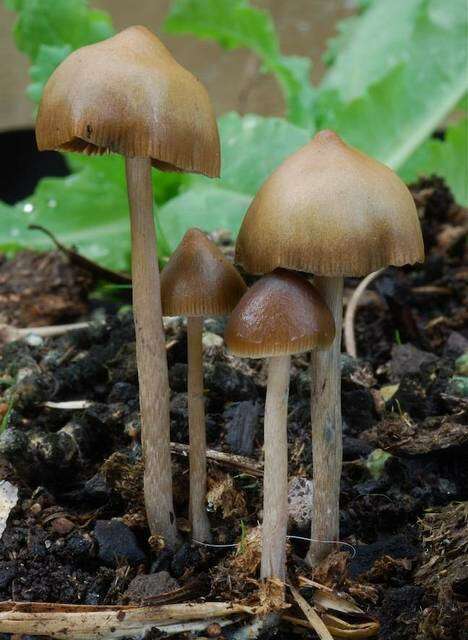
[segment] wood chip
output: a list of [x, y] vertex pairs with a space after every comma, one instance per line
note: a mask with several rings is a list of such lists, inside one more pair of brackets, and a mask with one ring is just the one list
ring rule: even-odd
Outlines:
[[320, 617], [312, 606], [308, 603], [294, 586], [290, 585], [290, 589], [293, 596], [299, 606], [306, 617], [311, 626], [316, 632], [321, 640], [333, 640], [333, 637]]
[[138, 636], [142, 636], [151, 629], [157, 629], [168, 634], [181, 631], [202, 630], [214, 621], [225, 625], [224, 619], [241, 614], [256, 615], [256, 608], [235, 603], [223, 602], [189, 603], [152, 607], [67, 605], [61, 604], [19, 602], [2, 602], [0, 606], [0, 632], [5, 633], [46, 636], [60, 640], [100, 640]]

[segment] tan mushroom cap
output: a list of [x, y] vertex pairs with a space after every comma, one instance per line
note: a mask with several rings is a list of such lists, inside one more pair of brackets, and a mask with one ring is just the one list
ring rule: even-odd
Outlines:
[[335, 327], [332, 314], [313, 285], [299, 274], [282, 269], [277, 269], [256, 282], [241, 299], [231, 315], [225, 330], [225, 342], [230, 352], [237, 356], [255, 358], [285, 355], [304, 352], [316, 348], [327, 348], [332, 342], [335, 335]]
[[220, 152], [217, 125], [208, 95], [203, 85], [189, 72], [176, 62], [168, 50], [157, 37], [144, 27], [135, 25], [102, 42], [81, 48], [67, 57], [54, 72], [46, 84], [39, 110], [36, 126], [37, 145], [40, 150], [57, 149], [94, 154], [114, 152], [130, 157], [150, 157], [156, 167], [162, 170], [196, 172], [217, 178], [220, 170]]
[[266, 181], [258, 192], [243, 221], [236, 245], [236, 259], [249, 273], [266, 273], [278, 267], [283, 267], [325, 276], [360, 276], [389, 265], [399, 266], [424, 261], [424, 246], [416, 208], [410, 192], [397, 175], [386, 166], [344, 143], [338, 135], [331, 131], [321, 131], [305, 146], [284, 161]]
[[236, 269], [225, 257], [219, 248], [198, 229], [194, 228], [187, 231], [182, 240], [161, 273], [161, 295], [163, 315], [206, 316], [226, 315], [230, 313], [245, 292], [247, 288], [242, 278]]

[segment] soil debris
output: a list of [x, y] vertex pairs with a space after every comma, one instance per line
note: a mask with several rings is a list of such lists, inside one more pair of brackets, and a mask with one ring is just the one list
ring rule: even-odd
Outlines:
[[[259, 589], [262, 506], [263, 422], [266, 374], [265, 362], [228, 356], [222, 343], [223, 319], [207, 319], [204, 355], [209, 487], [207, 510], [213, 534], [213, 548], [191, 542], [188, 521], [188, 484], [187, 347], [184, 323], [179, 317], [164, 320], [171, 392], [171, 432], [176, 516], [183, 544], [174, 554], [161, 541], [149, 538], [143, 502], [138, 388], [132, 315], [111, 305], [100, 311], [101, 321], [65, 335], [7, 344], [0, 348], [0, 478], [18, 488], [18, 501], [11, 509], [0, 544], [0, 599], [5, 600], [115, 606], [125, 602], [152, 604], [180, 600], [203, 608], [207, 600], [267, 607], [279, 601], [279, 588]], [[291, 523], [288, 560], [291, 584], [299, 583], [309, 604], [317, 590], [333, 589], [365, 611], [366, 620], [326, 610], [331, 628], [340, 621], [348, 635], [373, 631], [380, 622], [379, 640], [462, 640], [467, 596], [466, 549], [468, 466], [466, 371], [468, 289], [465, 250], [460, 234], [467, 212], [457, 206], [440, 180], [423, 181], [414, 188], [429, 258], [415, 268], [387, 269], [363, 296], [355, 319], [358, 359], [343, 354], [341, 364], [344, 429], [344, 463], [341, 490], [341, 540], [356, 549], [355, 556], [337, 544], [326, 562], [312, 572], [303, 562], [307, 547], [309, 531], [310, 479], [313, 473], [310, 427], [310, 386], [307, 354], [292, 357], [288, 431]], [[5, 301], [3, 321], [17, 325], [65, 322], [88, 312], [89, 276], [70, 266], [63, 254], [24, 254], [0, 263], [0, 297]], [[291, 619], [275, 632], [276, 640], [310, 637], [312, 631], [298, 607], [285, 613]], [[207, 635], [208, 624], [198, 622], [197, 632]], [[219, 637], [229, 637], [230, 631], [213, 627]], [[358, 280], [346, 279], [348, 295]], [[273, 638], [272, 630], [264, 630], [264, 639]]]
[[94, 280], [87, 271], [72, 265], [59, 251], [44, 253], [29, 251], [20, 251], [11, 261], [0, 256], [0, 300], [1, 306], [0, 323], [9, 324], [16, 326], [36, 326], [58, 324], [73, 320], [85, 314], [89, 308], [87, 298]]

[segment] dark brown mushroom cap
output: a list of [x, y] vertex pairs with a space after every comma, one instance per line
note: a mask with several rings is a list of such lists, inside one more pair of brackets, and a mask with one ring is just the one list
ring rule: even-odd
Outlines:
[[225, 341], [229, 351], [238, 356], [256, 358], [285, 355], [304, 352], [316, 348], [326, 348], [332, 343], [335, 333], [335, 327], [332, 314], [313, 285], [303, 277], [296, 273], [282, 269], [277, 269], [256, 282], [241, 299], [231, 315], [225, 330]]
[[224, 256], [220, 249], [200, 230], [194, 228], [187, 231], [182, 240], [161, 273], [161, 295], [163, 315], [206, 316], [228, 315], [245, 292], [247, 288], [242, 278], [236, 269]]
[[156, 167], [162, 170], [196, 172], [217, 178], [220, 168], [220, 152], [217, 125], [208, 95], [203, 85], [189, 72], [176, 62], [162, 42], [145, 27], [133, 26], [102, 42], [81, 48], [69, 55], [52, 74], [45, 87], [36, 123], [36, 136], [39, 149], [59, 149], [94, 154], [101, 154], [109, 151], [132, 157], [150, 157]]
[[344, 143], [338, 135], [331, 131], [322, 131], [315, 136], [312, 141], [285, 160], [266, 181], [258, 192], [245, 217], [238, 236], [236, 248], [236, 260], [249, 273], [265, 273], [281, 267], [327, 276], [360, 276], [389, 265], [399, 266], [424, 261], [424, 247], [417, 211], [411, 194], [399, 177], [386, 166]]

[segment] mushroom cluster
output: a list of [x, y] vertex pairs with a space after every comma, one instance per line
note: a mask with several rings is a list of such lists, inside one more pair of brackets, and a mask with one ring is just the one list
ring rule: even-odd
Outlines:
[[145, 462], [144, 489], [148, 522], [152, 534], [164, 537], [167, 546], [174, 547], [178, 538], [173, 504], [170, 441], [169, 385], [160, 293], [160, 281], [153, 210], [154, 205], [151, 172], [152, 165], [161, 170], [195, 172], [217, 178], [220, 168], [220, 151], [217, 125], [207, 92], [196, 78], [176, 62], [162, 42], [145, 27], [133, 26], [104, 41], [78, 49], [67, 57], [52, 74], [45, 87], [36, 122], [36, 137], [39, 150], [64, 150], [90, 154], [119, 153], [125, 157], [131, 227], [132, 249], [133, 308], [135, 322], [143, 453]]
[[314, 283], [333, 315], [335, 322], [335, 340], [329, 350], [318, 349], [312, 352], [310, 364], [312, 440], [313, 448], [313, 498], [311, 543], [307, 559], [311, 566], [330, 552], [330, 542], [339, 540], [339, 500], [342, 459], [342, 432], [340, 359], [344, 276], [361, 276], [389, 265], [399, 266], [424, 261], [424, 248], [419, 220], [413, 198], [401, 179], [386, 166], [349, 146], [334, 132], [325, 130], [320, 132], [305, 146], [285, 160], [263, 184], [253, 201], [243, 221], [236, 244], [236, 260], [250, 274], [263, 274], [280, 267], [314, 275]]
[[[163, 536], [168, 547], [176, 546], [177, 532], [173, 505], [170, 449], [169, 387], [162, 314], [187, 316], [190, 462], [190, 516], [193, 539], [208, 543], [212, 538], [206, 511], [206, 441], [203, 390], [202, 345], [203, 317], [230, 314], [225, 336], [227, 347], [238, 357], [269, 358], [265, 416], [265, 461], [261, 577], [286, 579], [287, 492], [287, 411], [291, 354], [311, 351], [310, 369], [313, 454], [313, 517], [308, 562], [314, 564], [330, 550], [329, 543], [339, 539], [339, 500], [342, 450], [341, 419], [340, 354], [344, 276], [360, 276], [389, 265], [399, 266], [424, 260], [424, 250], [417, 212], [409, 190], [390, 169], [349, 146], [330, 130], [318, 133], [311, 142], [284, 161], [260, 188], [242, 223], [236, 246], [236, 261], [250, 274], [263, 276], [249, 290], [236, 269], [200, 230], [189, 229], [160, 276], [153, 213], [151, 165], [161, 170], [197, 172], [213, 177], [219, 176], [220, 154], [217, 126], [208, 96], [202, 85], [174, 60], [162, 43], [144, 27], [132, 27], [107, 40], [72, 53], [53, 73], [45, 88], [37, 119], [37, 141], [40, 149], [58, 149], [93, 154], [117, 152], [125, 157], [131, 224], [133, 296], [145, 474], [144, 489], [150, 533]], [[304, 274], [314, 276], [313, 284]]]

